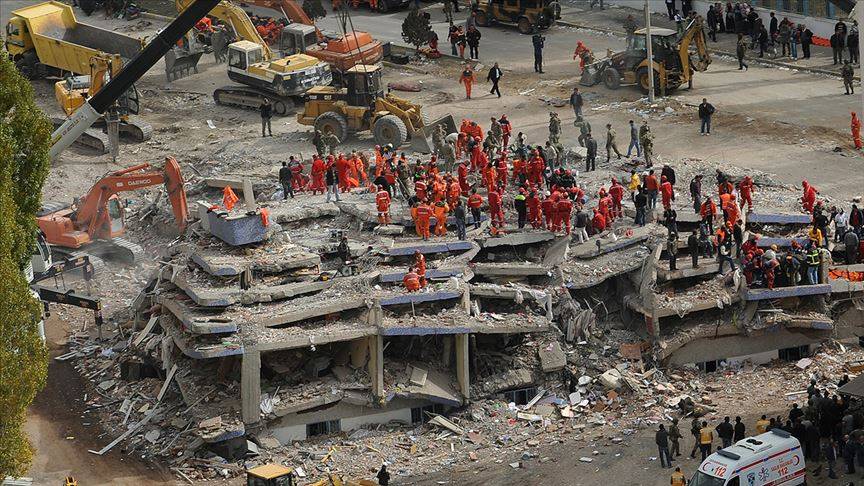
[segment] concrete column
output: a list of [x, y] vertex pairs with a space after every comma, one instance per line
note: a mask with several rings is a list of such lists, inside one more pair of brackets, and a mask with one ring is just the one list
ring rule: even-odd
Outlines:
[[379, 301], [377, 299], [369, 309], [366, 315], [366, 320], [368, 325], [379, 326], [383, 323], [383, 311]]
[[379, 398], [384, 398], [384, 378], [383, 373], [384, 369], [383, 364], [383, 337], [379, 335], [368, 337], [369, 349], [369, 356], [368, 369], [371, 380], [372, 390], [373, 395]]
[[466, 402], [470, 399], [469, 347], [469, 334], [457, 334], [455, 337], [456, 359], [456, 368], [457, 378], [461, 392]]
[[241, 389], [242, 419], [245, 424], [252, 424], [257, 423], [260, 419], [260, 413], [261, 391], [260, 385], [261, 379], [261, 357], [259, 351], [246, 351], [242, 357], [241, 376]]
[[443, 348], [442, 350], [441, 363], [445, 368], [449, 368], [451, 363], [451, 357], [453, 353], [453, 337], [446, 335], [442, 336]]
[[461, 301], [461, 303], [466, 313], [470, 315], [471, 309], [470, 289], [466, 286], [463, 290]]
[[352, 368], [357, 369], [365, 365], [369, 356], [369, 349], [368, 338], [361, 338], [350, 341], [350, 364]]
[[244, 204], [248, 211], [254, 211], [258, 208], [255, 199], [253, 186], [250, 178], [243, 178], [242, 185], [243, 183], [243, 192]]

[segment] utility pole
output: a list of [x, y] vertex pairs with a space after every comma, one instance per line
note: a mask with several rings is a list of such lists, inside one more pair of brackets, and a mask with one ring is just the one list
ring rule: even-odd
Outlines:
[[[853, 9], [854, 14], [850, 12], [850, 19], [857, 17], [859, 27], [864, 26], [864, 5], [860, 6], [856, 5]], [[864, 47], [859, 40], [859, 67], [860, 65], [860, 61], [861, 53], [864, 52]], [[862, 102], [862, 106], [864, 106], [864, 89], [861, 89]], [[864, 116], [864, 110], [862, 110], [862, 116]], [[860, 73], [860, 66], [859, 68], [859, 75]]]
[[648, 97], [649, 103], [653, 103], [655, 100], [654, 93], [655, 89], [654, 85], [653, 66], [653, 53], [651, 37], [651, 25], [649, 1], [645, 0], [644, 4], [645, 20], [645, 32], [647, 53], [648, 65]]

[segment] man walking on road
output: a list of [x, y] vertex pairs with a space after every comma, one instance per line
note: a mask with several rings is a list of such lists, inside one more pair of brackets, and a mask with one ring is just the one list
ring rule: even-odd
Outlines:
[[587, 150], [586, 159], [586, 172], [592, 171], [596, 169], [595, 163], [597, 154], [598, 147], [596, 141], [589, 132], [585, 136], [585, 145]]
[[499, 85], [499, 80], [503, 77], [503, 73], [501, 69], [500, 70], [499, 65], [496, 61], [493, 66], [490, 70], [487, 76], [487, 81], [492, 82], [492, 87], [489, 94], [497, 94], [498, 98], [502, 97], [501, 96]]
[[569, 103], [573, 107], [574, 113], [577, 119], [582, 117], [583, 98], [579, 91], [578, 87], [574, 87], [572, 94], [571, 94]]
[[736, 55], [738, 60], [739, 66], [739, 70], [744, 70], [745, 72], [748, 68], [748, 65], [744, 61], [745, 56], [747, 48], [747, 43], [743, 35], [744, 34], [738, 34], [738, 38], [736, 50]]
[[265, 98], [259, 109], [261, 118], [262, 128], [262, 137], [266, 137], [265, 130], [270, 133], [268, 135], [272, 137], [272, 128], [271, 124], [272, 112], [272, 105], [269, 98]]
[[625, 157], [630, 157], [632, 149], [635, 147], [637, 157], [641, 156], [641, 149], [639, 143], [639, 129], [635, 124], [634, 120], [629, 120], [630, 134], [630, 142], [628, 146], [628, 151]]
[[854, 88], [853, 84], [854, 76], [854, 71], [852, 66], [849, 60], [845, 60], [841, 72], [841, 76], [843, 80], [846, 95], [854, 94]]
[[698, 108], [698, 115], [701, 121], [700, 133], [705, 136], [710, 135], [711, 122], [711, 118], [715, 111], [715, 108], [709, 103], [708, 103], [706, 98], [703, 98], [701, 103]]
[[668, 439], [668, 433], [665, 429], [663, 424], [660, 424], [655, 436], [655, 442], [658, 447], [660, 462], [662, 468], [671, 468], [671, 458], [669, 454]]
[[678, 421], [677, 417], [672, 419], [672, 424], [669, 428], [668, 433], [669, 439], [671, 443], [670, 454], [670, 458], [681, 456], [680, 449], [680, 445], [679, 441], [682, 437], [680, 430], [678, 426]]
[[543, 73], [542, 63], [543, 61], [543, 50], [545, 41], [545, 37], [540, 34], [539, 30], [535, 27], [534, 31], [534, 35], [532, 37], [532, 41], [534, 53], [534, 69], [536, 73]]
[[611, 151], [615, 150], [614, 151], [618, 159], [621, 159], [621, 155], [620, 151], [617, 146], [616, 139], [616, 131], [612, 127], [611, 123], [607, 123], [606, 128], [607, 128], [606, 145], [607, 158], [606, 160], [607, 164], [611, 158]]

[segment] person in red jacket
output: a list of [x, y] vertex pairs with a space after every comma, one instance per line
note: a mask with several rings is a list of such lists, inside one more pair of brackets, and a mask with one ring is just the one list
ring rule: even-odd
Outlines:
[[528, 210], [528, 220], [534, 229], [538, 229], [542, 227], [541, 210], [541, 202], [536, 193], [537, 192], [531, 191], [526, 201], [526, 205]]
[[605, 190], [602, 186], [598, 194], [598, 202], [597, 209], [600, 214], [604, 217], [605, 221], [610, 222], [615, 218], [611, 218], [611, 198], [609, 198]]
[[475, 229], [480, 228], [481, 214], [481, 208], [483, 204], [483, 197], [476, 193], [476, 189], [472, 189], [471, 194], [468, 199], [467, 204], [471, 212], [474, 224]]
[[754, 187], [754, 183], [749, 175], [744, 177], [744, 179], [738, 183], [738, 191], [740, 198], [740, 208], [743, 209], [746, 202], [748, 208], [747, 211], [751, 213], [753, 208], [752, 199], [752, 191]]
[[414, 187], [416, 197], [420, 200], [425, 200], [427, 197], [427, 186], [426, 182], [421, 179], [416, 181]]
[[435, 231], [434, 232], [436, 236], [446, 236], [447, 230], [446, 223], [447, 225], [447, 217], [449, 210], [448, 205], [442, 200], [435, 202], [433, 209], [433, 214], [436, 219]]
[[318, 156], [314, 154], [312, 164], [311, 173], [312, 179], [310, 188], [314, 196], [319, 190], [323, 195], [325, 191], [324, 176], [327, 168], [325, 162]]
[[502, 149], [506, 151], [509, 147], [509, 143], [512, 131], [512, 126], [505, 113], [501, 117], [498, 121], [501, 127], [502, 131]]
[[475, 137], [473, 146], [471, 149], [470, 157], [471, 167], [472, 172], [481, 169], [480, 165], [481, 157], [485, 155], [482, 149], [482, 144], [479, 137]]
[[545, 166], [545, 163], [536, 150], [532, 151], [532, 157], [529, 163], [528, 172], [529, 170], [529, 182], [536, 187], [542, 187], [543, 177], [542, 177]]
[[476, 78], [474, 74], [473, 70], [470, 65], [466, 64], [465, 69], [463, 70], [459, 79], [460, 84], [464, 85], [466, 96], [467, 99], [471, 99], [471, 94], [473, 85], [476, 81]]
[[712, 234], [714, 231], [713, 223], [717, 208], [717, 207], [709, 195], [702, 204], [700, 208], [700, 212], [701, 220], [707, 224]]
[[723, 204], [721, 209], [723, 210], [726, 223], [727, 222], [731, 222], [732, 224], [739, 219], [740, 213], [738, 205], [736, 201], [735, 195], [730, 193], [727, 199]]
[[456, 202], [459, 200], [462, 193], [462, 190], [459, 182], [451, 178], [447, 186], [447, 204], [451, 207], [451, 211], [456, 206]]
[[595, 209], [591, 224], [592, 226], [593, 234], [598, 234], [602, 232], [606, 229], [606, 219], [599, 211]]
[[549, 229], [553, 232], [557, 232], [561, 230], [562, 223], [561, 216], [558, 205], [561, 199], [561, 195], [557, 192], [553, 192], [551, 196], [552, 203], [551, 207], [552, 223]]
[[557, 202], [555, 210], [556, 210], [556, 215], [560, 223], [562, 223], [566, 229], [566, 234], [571, 235], [571, 214], [573, 206], [571, 200], [567, 197], [563, 197]]
[[801, 200], [802, 204], [802, 208], [807, 212], [812, 214], [815, 204], [816, 200], [816, 196], [818, 192], [807, 180], [803, 180], [802, 183], [803, 194]]
[[469, 187], [467, 179], [468, 173], [468, 166], [466, 162], [462, 161], [459, 165], [457, 169], [457, 177], [459, 186], [462, 193], [466, 193], [469, 191]]
[[674, 201], [674, 190], [672, 185], [665, 176], [661, 176], [660, 192], [662, 199], [662, 203], [665, 210], [671, 208], [671, 202]]
[[415, 250], [414, 257], [415, 258], [414, 267], [418, 275], [420, 287], [426, 287], [426, 280], [425, 276], [427, 267], [426, 266], [426, 261], [425, 257], [419, 250]]
[[500, 228], [504, 226], [504, 216], [502, 206], [502, 201], [500, 193], [492, 189], [487, 196], [490, 216], [490, 220], [493, 227]]
[[619, 183], [617, 179], [613, 177], [612, 180], [612, 184], [609, 190], [609, 195], [611, 198], [612, 205], [611, 212], [614, 218], [619, 218], [623, 216], [622, 202], [624, 194], [624, 187]]
[[389, 213], [391, 201], [390, 194], [385, 190], [380, 187], [375, 187], [378, 189], [375, 197], [378, 214], [378, 220], [379, 224], [384, 225], [390, 224], [390, 213]]
[[542, 213], [545, 219], [545, 223], [543, 227], [547, 229], [552, 230], [555, 211], [555, 201], [551, 195], [547, 194], [546, 198], [542, 201], [541, 205]]
[[339, 153], [335, 163], [339, 184], [340, 192], [344, 193], [350, 191], [349, 176], [350, 165], [348, 161], [341, 152]]
[[422, 237], [423, 240], [428, 240], [430, 237], [430, 221], [432, 214], [432, 209], [424, 200], [416, 207], [416, 228], [418, 235]]

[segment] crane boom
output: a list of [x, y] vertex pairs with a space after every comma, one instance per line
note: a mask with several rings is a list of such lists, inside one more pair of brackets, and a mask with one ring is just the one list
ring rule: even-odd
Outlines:
[[220, 0], [195, 0], [190, 6], [167, 26], [108, 83], [83, 105], [52, 134], [52, 146], [49, 154], [53, 158], [70, 145], [86, 130], [124, 93], [180, 40], [197, 22], [218, 4]]

